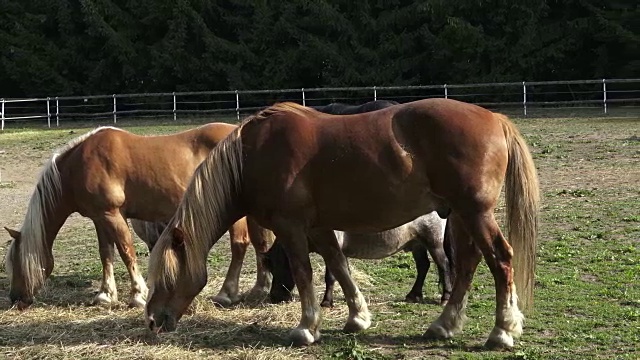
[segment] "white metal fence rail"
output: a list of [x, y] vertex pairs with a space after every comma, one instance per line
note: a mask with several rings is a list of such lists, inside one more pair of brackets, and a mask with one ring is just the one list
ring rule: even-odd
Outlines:
[[277, 101], [293, 101], [306, 105], [323, 105], [333, 102], [340, 102], [356, 104], [378, 99], [385, 99], [406, 102], [421, 98], [438, 97], [452, 98], [480, 105], [492, 109], [497, 109], [510, 115], [535, 116], [550, 110], [566, 110], [573, 115], [596, 114], [605, 115], [614, 110], [622, 110], [627, 114], [640, 115], [640, 79], [601, 79], [595, 80], [487, 83], [479, 84], [454, 84], [409, 86], [281, 89], [273, 90], [249, 90], [102, 95], [16, 99], [0, 99], [1, 129], [5, 124], [45, 119], [48, 127], [60, 125], [60, 121], [103, 119], [107, 118], [115, 124], [120, 118], [171, 117], [175, 120], [184, 115], [233, 116], [239, 120], [241, 115], [253, 112]]

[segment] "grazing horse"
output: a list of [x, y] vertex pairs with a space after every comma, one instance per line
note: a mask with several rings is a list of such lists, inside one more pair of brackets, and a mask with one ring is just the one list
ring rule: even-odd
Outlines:
[[[224, 282], [218, 294], [211, 299], [216, 304], [223, 307], [227, 307], [233, 305], [241, 300], [239, 289], [239, 280], [245, 255], [252, 239], [256, 240], [255, 244], [258, 275], [256, 283], [252, 289], [245, 295], [248, 297], [261, 297], [269, 290], [269, 267], [268, 260], [263, 253], [267, 250], [269, 239], [268, 241], [269, 234], [255, 235], [249, 236], [249, 229], [256, 231], [256, 224], [248, 226], [245, 219], [241, 219], [229, 229], [229, 234], [231, 245], [231, 261]], [[162, 233], [167, 226], [167, 222], [151, 222], [135, 219], [130, 219], [131, 226], [134, 231], [142, 241], [146, 244], [151, 251]]]
[[[6, 254], [6, 268], [11, 280], [10, 301], [20, 309], [27, 308], [54, 268], [52, 246], [57, 234], [68, 217], [75, 212], [91, 219], [96, 228], [103, 271], [102, 283], [93, 303], [107, 305], [117, 301], [117, 291], [113, 272], [114, 244], [126, 266], [131, 281], [130, 306], [143, 307], [146, 301], [147, 286], [137, 267], [135, 251], [126, 218], [134, 218], [150, 221], [168, 221], [173, 214], [196, 168], [219, 142], [235, 129], [236, 125], [213, 123], [173, 135], [159, 136], [139, 136], [117, 128], [101, 127], [70, 141], [68, 145], [55, 153], [45, 165], [30, 200], [21, 231], [5, 228], [14, 239]], [[231, 243], [246, 243], [247, 224], [237, 219], [229, 226], [232, 237]], [[268, 288], [271, 274], [259, 268], [257, 288]]]
[[327, 105], [321, 106], [312, 106], [312, 108], [324, 113], [338, 115], [349, 115], [362, 113], [369, 112], [382, 109], [390, 106], [399, 104], [398, 102], [391, 100], [375, 100], [364, 103], [360, 105], [351, 105], [340, 103], [331, 103]]
[[[243, 216], [250, 215], [263, 227], [272, 230], [285, 248], [299, 293], [302, 310], [300, 324], [290, 332], [291, 343], [298, 345], [311, 344], [320, 338], [321, 311], [314, 293], [309, 251], [318, 252], [341, 285], [350, 312], [344, 331], [361, 331], [371, 326], [370, 314], [364, 298], [349, 273], [347, 262], [332, 229], [364, 233], [388, 230], [434, 210], [450, 221], [455, 247], [456, 279], [450, 299], [440, 315], [425, 332], [426, 338], [450, 338], [463, 328], [468, 290], [482, 255], [494, 277], [496, 296], [495, 325], [487, 340], [488, 347], [513, 347], [515, 337], [521, 335], [524, 316], [518, 308], [528, 309], [532, 306], [539, 195], [537, 175], [531, 155], [523, 138], [515, 126], [507, 117], [474, 105], [448, 99], [427, 99], [394, 106], [372, 112], [347, 116], [328, 115], [293, 103], [276, 104], [250, 117], [218, 145], [196, 171], [176, 212], [151, 253], [149, 274], [150, 294], [145, 309], [147, 327], [155, 332], [174, 330], [180, 318], [207, 281], [206, 255], [228, 226]], [[503, 236], [494, 215], [503, 184], [505, 188], [506, 229], [510, 242]], [[516, 283], [522, 295], [518, 304]]]
[[[411, 251], [416, 265], [417, 275], [413, 286], [404, 299], [408, 302], [423, 302], [423, 285], [430, 266], [427, 249], [438, 266], [439, 281], [442, 286], [442, 293], [440, 304], [445, 305], [450, 296], [452, 284], [452, 268], [449, 260], [451, 249], [447, 252], [444, 245], [446, 220], [440, 218], [437, 212], [432, 212], [403, 225], [383, 232], [366, 234], [338, 231], [334, 231], [341, 249], [346, 258], [371, 259], [378, 259], [390, 256], [402, 250]], [[276, 241], [268, 252], [266, 263], [273, 275], [272, 286], [270, 295], [273, 302], [288, 301], [292, 299], [291, 292], [294, 286], [294, 282], [283, 247]], [[333, 307], [333, 290], [336, 279], [327, 268], [325, 274], [326, 289], [320, 305], [324, 307]]]

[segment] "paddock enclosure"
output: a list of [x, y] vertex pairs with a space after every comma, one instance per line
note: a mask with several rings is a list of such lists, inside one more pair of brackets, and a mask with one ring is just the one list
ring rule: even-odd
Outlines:
[[[219, 289], [230, 259], [228, 238], [213, 247], [208, 259], [209, 282], [194, 304], [193, 312], [181, 319], [176, 332], [155, 336], [145, 328], [142, 309], [128, 309], [124, 301], [109, 309], [88, 305], [99, 285], [101, 268], [92, 222], [75, 214], [63, 226], [53, 248], [56, 263], [52, 276], [32, 307], [24, 312], [9, 308], [9, 282], [3, 265], [0, 271], [0, 358], [199, 358], [274, 359], [283, 358], [410, 359], [415, 357], [473, 359], [542, 359], [569, 358], [636, 359], [640, 356], [640, 118], [542, 118], [513, 119], [528, 142], [538, 170], [542, 195], [534, 312], [526, 317], [524, 333], [512, 351], [494, 352], [481, 347], [492, 325], [494, 308], [493, 278], [482, 261], [470, 292], [467, 324], [463, 333], [448, 341], [425, 341], [420, 336], [443, 309], [435, 303], [439, 292], [435, 272], [427, 275], [424, 304], [405, 304], [404, 297], [416, 274], [410, 253], [401, 253], [382, 260], [351, 260], [353, 275], [369, 305], [373, 323], [370, 329], [353, 336], [340, 332], [348, 309], [337, 286], [334, 309], [324, 309], [322, 342], [303, 349], [284, 346], [288, 332], [300, 316], [300, 304], [247, 303], [228, 309], [216, 308], [208, 299]], [[60, 129], [12, 128], [0, 133], [0, 226], [19, 228], [41, 166], [55, 149], [97, 125], [66, 123]], [[121, 122], [117, 125], [137, 134], [167, 134], [198, 126], [184, 122]], [[241, 291], [248, 290], [255, 278], [255, 261], [250, 251], [243, 267]], [[324, 264], [318, 255], [312, 255], [317, 296], [322, 293]], [[119, 293], [128, 293], [126, 269], [120, 260], [115, 268]], [[138, 262], [146, 275], [147, 248], [137, 239]], [[10, 236], [4, 232], [0, 242], [0, 255], [4, 258]]]

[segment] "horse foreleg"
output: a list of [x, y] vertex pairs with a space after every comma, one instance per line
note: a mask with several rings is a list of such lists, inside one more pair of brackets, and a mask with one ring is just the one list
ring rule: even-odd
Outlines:
[[419, 303], [423, 301], [423, 288], [426, 276], [430, 267], [430, 261], [428, 257], [426, 249], [420, 244], [415, 244], [412, 249], [412, 254], [416, 267], [417, 275], [413, 286], [409, 293], [405, 296], [405, 301], [411, 303]]
[[464, 228], [464, 224], [460, 218], [456, 215], [452, 214], [447, 221], [453, 221], [451, 227], [452, 235], [456, 245], [456, 277], [450, 299], [440, 315], [429, 327], [424, 335], [427, 338], [444, 339], [453, 337], [457, 333], [461, 331], [466, 320], [465, 310], [467, 302], [467, 294], [475, 272], [481, 258], [481, 254]]
[[94, 220], [99, 246], [99, 250], [102, 266], [102, 280], [100, 288], [93, 300], [94, 305], [108, 306], [118, 301], [117, 290], [115, 282], [113, 267], [114, 255], [114, 243], [110, 237], [109, 237], [104, 225], [100, 222]]
[[317, 231], [312, 237], [316, 250], [320, 253], [324, 260], [326, 265], [341, 286], [349, 309], [349, 317], [344, 328], [344, 332], [355, 332], [367, 329], [371, 325], [370, 314], [365, 300], [351, 276], [347, 260], [339, 246], [333, 231]]
[[219, 306], [226, 307], [230, 306], [240, 301], [239, 290], [239, 280], [245, 255], [250, 242], [245, 220], [241, 219], [232, 226], [229, 230], [231, 250], [231, 261], [223, 284], [218, 294], [212, 298], [212, 301]]
[[325, 292], [321, 303], [321, 307], [333, 307], [334, 303], [333, 302], [333, 293], [336, 279], [335, 278], [327, 266], [325, 266]]
[[139, 271], [137, 264], [137, 259], [135, 247], [133, 243], [132, 235], [125, 219], [119, 212], [115, 211], [105, 217], [105, 223], [111, 238], [115, 239], [115, 243], [121, 258], [126, 266], [131, 282], [130, 297], [128, 305], [131, 307], [137, 307], [141, 308], [145, 306], [148, 290], [146, 283]]
[[290, 341], [295, 345], [309, 345], [320, 339], [320, 333], [319, 328], [321, 320], [321, 311], [316, 299], [312, 281], [312, 269], [309, 256], [309, 249], [307, 235], [302, 228], [294, 229], [288, 228], [283, 232], [278, 232], [277, 236], [287, 254], [295, 283], [298, 288], [301, 303], [302, 313], [301, 319], [299, 325], [290, 332]]

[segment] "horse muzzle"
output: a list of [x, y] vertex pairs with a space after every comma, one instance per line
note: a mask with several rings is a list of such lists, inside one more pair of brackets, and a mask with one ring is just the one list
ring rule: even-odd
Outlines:
[[164, 332], [170, 332], [175, 331], [177, 322], [175, 317], [165, 314], [161, 313], [156, 315], [152, 314], [148, 315], [146, 320], [147, 324], [147, 328], [151, 331], [157, 334]]

